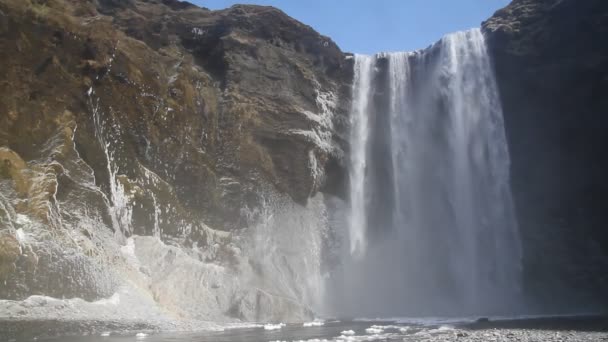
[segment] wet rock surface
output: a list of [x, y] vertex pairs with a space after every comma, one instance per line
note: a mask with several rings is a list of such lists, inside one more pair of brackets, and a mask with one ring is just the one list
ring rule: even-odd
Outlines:
[[481, 331], [467, 332], [469, 331], [458, 332], [451, 336], [443, 335], [426, 338], [404, 338], [404, 341], [461, 341], [465, 342], [482, 341], [520, 341], [524, 342], [541, 341], [552, 341], [556, 342], [561, 341], [603, 341], [608, 340], [608, 333], [602, 332], [590, 332], [572, 331], [560, 332], [536, 330], [490, 330], [488, 331]]
[[[145, 1], [117, 2], [29, 1], [25, 2], [4, 0], [0, 4], [9, 28], [1, 31], [3, 88], [4, 97], [1, 103], [3, 130], [0, 142], [26, 161], [39, 158], [50, 139], [64, 131], [66, 144], [74, 144], [83, 162], [91, 168], [97, 184], [109, 195], [111, 180], [100, 139], [110, 146], [113, 161], [124, 187], [144, 188], [132, 200], [141, 208], [133, 213], [134, 231], [149, 233], [152, 197], [174, 207], [180, 214], [160, 213], [167, 218], [162, 230], [171, 235], [172, 223], [185, 217], [204, 220], [215, 229], [227, 230], [243, 227], [246, 223], [239, 210], [245, 205], [256, 206], [260, 187], [267, 183], [301, 203], [324, 187], [325, 164], [338, 165], [341, 153], [334, 124], [345, 111], [338, 99], [346, 94], [343, 83], [349, 72], [342, 53], [332, 41], [274, 8], [257, 6], [237, 6], [221, 11], [210, 11], [180, 2]], [[156, 190], [140, 181], [145, 172], [144, 168], [155, 174], [162, 184]], [[99, 110], [98, 125], [93, 121], [92, 108]]]
[[595, 306], [606, 307], [608, 279], [608, 231], [604, 228], [608, 217], [608, 184], [605, 175], [608, 170], [606, 154], [608, 150], [607, 127], [608, 98], [604, 96], [608, 91], [608, 46], [603, 43], [608, 32], [608, 3], [600, 0], [579, 1], [573, 0], [515, 0], [481, 25], [488, 40], [495, 67], [502, 102], [511, 158], [512, 189], [524, 248], [524, 269], [525, 287], [531, 298], [539, 299], [539, 305], [557, 310], [569, 310]]
[[[318, 263], [272, 256], [278, 236], [267, 224], [288, 234], [300, 226], [273, 221], [273, 217], [290, 218], [273, 210], [295, 210], [303, 214], [318, 191], [340, 193], [339, 180], [343, 171], [343, 131], [350, 67], [334, 42], [272, 7], [238, 6], [214, 12], [180, 1], [142, 1], [0, 0], [0, 8], [0, 140], [0, 298], [21, 302], [33, 295], [83, 299], [90, 302], [111, 297], [125, 282], [151, 295], [172, 315], [188, 315], [169, 300], [185, 302], [185, 297], [165, 296], [161, 287], [183, 286], [179, 277], [193, 272], [206, 281], [204, 302], [214, 308], [207, 319], [275, 319], [292, 314], [299, 319], [310, 316], [310, 296], [294, 278], [296, 267], [318, 267]], [[161, 244], [141, 248], [157, 248], [154, 265], [140, 265], [137, 256], [141, 249], [125, 250], [129, 236], [152, 236]], [[292, 273], [283, 281], [264, 280], [265, 267]], [[265, 251], [253, 244], [254, 227], [265, 227]], [[319, 244], [316, 237], [304, 237], [309, 252]], [[178, 268], [168, 277], [177, 258], [191, 269]], [[212, 284], [211, 276], [228, 280], [225, 284]]]

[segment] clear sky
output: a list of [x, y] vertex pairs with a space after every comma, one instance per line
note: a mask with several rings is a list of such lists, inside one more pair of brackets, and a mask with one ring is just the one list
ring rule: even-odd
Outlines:
[[480, 26], [481, 22], [489, 17], [497, 10], [507, 5], [510, 0], [242, 0], [238, 1], [228, 0], [188, 0], [189, 2], [212, 9], [222, 9], [238, 3], [269, 5], [279, 8], [289, 15], [310, 26], [322, 34], [331, 37], [343, 51], [370, 54], [383, 51], [409, 51], [426, 47], [448, 33]]

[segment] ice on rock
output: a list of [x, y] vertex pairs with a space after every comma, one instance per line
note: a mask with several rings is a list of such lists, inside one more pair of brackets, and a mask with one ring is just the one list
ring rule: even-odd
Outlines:
[[16, 223], [20, 225], [30, 224], [32, 223], [30, 219], [25, 215], [21, 214], [17, 214]]
[[263, 324], [251, 323], [233, 323], [226, 326], [223, 328], [228, 329], [248, 329], [259, 328], [263, 328], [264, 326]]
[[114, 293], [111, 297], [107, 298], [104, 298], [94, 302], [92, 302], [92, 304], [101, 305], [119, 305], [120, 303], [120, 297], [119, 293]]
[[280, 329], [286, 325], [283, 323], [279, 323], [277, 324], [265, 324], [264, 327], [265, 330], [276, 330]]
[[429, 330], [429, 333], [433, 334], [434, 333], [443, 333], [448, 332], [455, 329], [454, 328], [453, 326], [452, 326], [445, 325], [438, 327], [439, 328]]
[[315, 320], [311, 322], [307, 322], [303, 323], [303, 327], [317, 327], [322, 326], [326, 323], [324, 321], [320, 320]]
[[22, 245], [26, 242], [26, 236], [23, 230], [23, 229], [20, 228], [16, 230], [16, 237], [19, 243]]
[[372, 327], [365, 329], [366, 333], [371, 334], [379, 334], [383, 332], [383, 329], [378, 326], [372, 326]]
[[133, 237], [131, 237], [126, 240], [126, 244], [120, 248], [121, 251], [125, 257], [129, 262], [135, 269], [139, 269], [141, 265], [139, 261], [135, 252], [135, 241]]

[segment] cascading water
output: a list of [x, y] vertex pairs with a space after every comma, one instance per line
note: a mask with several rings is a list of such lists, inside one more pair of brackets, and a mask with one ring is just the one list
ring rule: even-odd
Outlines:
[[366, 115], [369, 101], [370, 83], [370, 74], [373, 59], [367, 56], [358, 56], [355, 60], [355, 76], [353, 88], [353, 103], [351, 117], [351, 135], [350, 139], [352, 146], [350, 176], [351, 212], [349, 226], [350, 224], [350, 237], [351, 253], [363, 253], [365, 248], [365, 198], [366, 194], [365, 190], [366, 150], [368, 131], [368, 119]]
[[508, 313], [519, 292], [521, 250], [509, 186], [509, 158], [497, 88], [481, 30], [476, 29], [449, 35], [426, 50], [410, 53], [393, 53], [355, 57], [351, 127], [349, 235], [351, 257], [346, 256], [342, 268], [334, 278], [344, 283], [337, 285], [335, 308], [342, 314], [369, 315], [448, 315]]

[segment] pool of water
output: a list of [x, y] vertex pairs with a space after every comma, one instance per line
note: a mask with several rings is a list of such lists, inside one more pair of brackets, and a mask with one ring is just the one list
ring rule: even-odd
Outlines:
[[126, 321], [122, 326], [117, 322], [50, 320], [31, 321], [23, 320], [0, 320], [0, 342], [119, 342], [123, 341], [148, 342], [278, 342], [286, 341], [295, 342], [305, 341], [310, 342], [407, 341], [425, 341], [429, 342], [462, 341], [460, 342], [495, 340], [541, 340], [554, 339], [566, 341], [589, 341], [608, 340], [608, 315], [558, 316], [545, 316], [493, 317], [489, 319], [467, 318], [450, 319], [440, 318], [400, 318], [377, 320], [364, 319], [356, 320], [330, 320], [296, 324], [256, 324], [208, 325], [209, 330], [192, 332], [162, 331], [151, 330], [152, 326], [144, 323], [130, 324]]
[[[166, 332], [158, 333], [142, 331], [118, 332], [102, 332], [84, 336], [58, 337], [36, 337], [36, 342], [64, 341], [69, 342], [117, 342], [121, 341], [162, 342], [242, 342], [299, 341], [381, 341], [402, 340], [408, 337], [430, 337], [434, 335], [456, 334], [457, 330], [452, 325], [421, 325], [417, 324], [375, 321], [326, 321], [301, 324], [258, 325], [254, 327], [226, 329], [222, 331], [204, 331], [192, 333], [174, 332]], [[12, 341], [19, 342], [32, 341], [32, 337], [13, 338]]]

